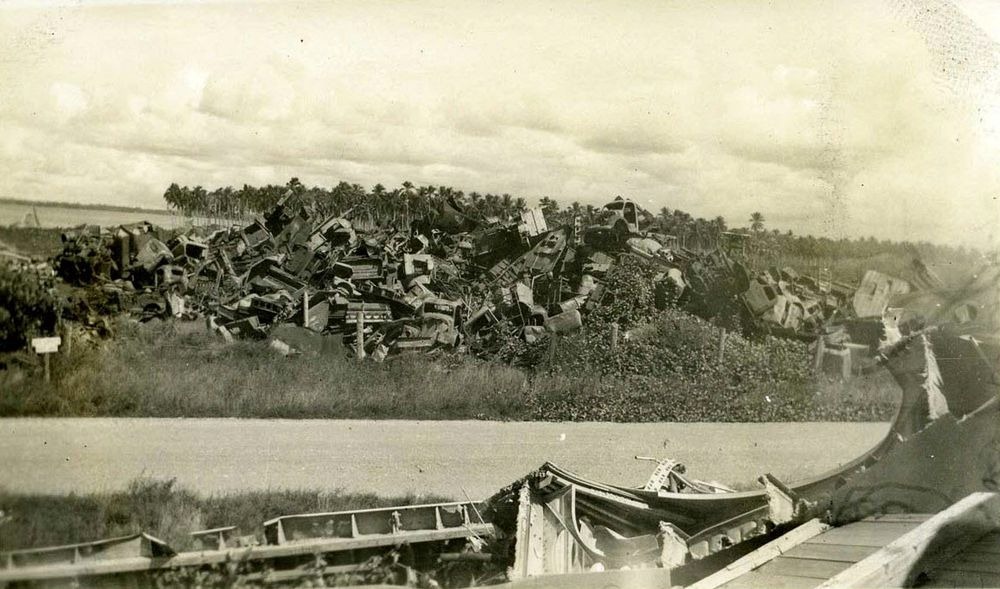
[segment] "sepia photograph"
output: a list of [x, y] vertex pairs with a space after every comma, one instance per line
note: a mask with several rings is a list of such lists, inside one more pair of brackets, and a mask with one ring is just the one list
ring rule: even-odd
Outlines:
[[1000, 0], [0, 0], [0, 589], [405, 587], [432, 589], [1000, 588]]

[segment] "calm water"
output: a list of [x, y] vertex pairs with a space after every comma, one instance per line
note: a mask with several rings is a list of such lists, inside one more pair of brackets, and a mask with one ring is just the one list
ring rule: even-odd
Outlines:
[[204, 493], [271, 488], [317, 488], [396, 494], [412, 491], [462, 498], [464, 490], [472, 497], [483, 498], [549, 460], [594, 480], [630, 486], [643, 485], [654, 464], [632, 459], [636, 455], [676, 458], [687, 465], [691, 477], [745, 485], [767, 471], [789, 482], [822, 472], [852, 459], [876, 444], [888, 430], [888, 424], [809, 423], [805, 424], [656, 424], [448, 422], [324, 420], [140, 419], [0, 419], [0, 485], [13, 492], [85, 492], [123, 488], [135, 476], [176, 477], [182, 485]]
[[74, 208], [55, 206], [36, 206], [0, 201], [0, 227], [23, 222], [25, 215], [36, 211], [41, 227], [73, 227], [83, 224], [94, 224], [104, 226], [114, 226], [142, 221], [147, 221], [155, 225], [167, 228], [177, 227], [185, 222], [185, 218], [166, 211], [160, 212], [133, 212], [83, 208]]

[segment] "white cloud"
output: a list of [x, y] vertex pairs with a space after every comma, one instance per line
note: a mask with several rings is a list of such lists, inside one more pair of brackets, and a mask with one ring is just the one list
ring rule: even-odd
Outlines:
[[60, 119], [64, 122], [78, 115], [86, 109], [89, 102], [83, 91], [77, 85], [61, 82], [52, 83], [51, 90], [51, 94], [54, 100], [54, 105]]
[[17, 82], [0, 89], [0, 195], [151, 205], [170, 181], [208, 186], [286, 181], [292, 174], [312, 183], [396, 184], [402, 180], [597, 204], [616, 194], [628, 194], [652, 207], [682, 208], [706, 218], [722, 214], [738, 225], [759, 209], [773, 226], [794, 231], [986, 243], [996, 238], [981, 227], [1000, 224], [1000, 182], [993, 164], [1000, 153], [1000, 111], [952, 100], [920, 35], [872, 4], [814, 0], [751, 11], [737, 0], [709, 5], [633, 2], [510, 7], [489, 3], [328, 3], [198, 4], [6, 10], [0, 32], [17, 30], [31, 49], [0, 60], [0, 75]]

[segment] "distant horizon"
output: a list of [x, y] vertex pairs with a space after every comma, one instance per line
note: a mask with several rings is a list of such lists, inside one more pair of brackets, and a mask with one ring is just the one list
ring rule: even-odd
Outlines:
[[39, 200], [0, 196], [0, 202], [37, 206], [80, 208], [87, 208], [107, 210], [136, 211], [144, 211], [162, 213], [169, 213], [174, 212], [168, 206], [161, 209], [149, 207], [137, 207], [122, 205], [82, 202]]
[[[133, 207], [109, 204], [35, 200], [0, 196], [0, 204], [6, 203], [24, 206], [37, 206], [57, 208], [85, 209], [124, 212], [143, 212], [185, 216], [172, 208]], [[896, 243], [911, 243], [915, 245], [926, 243], [936, 247], [963, 248], [967, 250], [986, 254], [995, 252], [1000, 253], [1000, 247], [994, 249], [959, 243], [950, 243], [931, 240], [902, 240], [874, 235], [863, 235], [839, 238], [835, 238], [797, 231], [793, 228], [785, 229], [770, 226], [765, 216], [765, 233], [770, 233], [776, 230], [783, 235], [790, 231], [794, 237], [810, 237], [835, 241], [841, 239], [856, 241], [873, 239], [879, 242]], [[749, 230], [749, 220], [735, 221], [723, 216], [730, 230]], [[559, 199], [554, 199], [562, 209], [568, 207], [572, 202], [565, 202]], [[599, 206], [611, 202], [615, 197], [611, 197]], [[657, 214], [659, 210], [649, 210], [653, 215]], [[695, 215], [690, 211], [684, 211], [696, 217], [707, 218]], [[205, 188], [210, 191], [220, 187]], [[372, 186], [365, 186], [367, 192]]]

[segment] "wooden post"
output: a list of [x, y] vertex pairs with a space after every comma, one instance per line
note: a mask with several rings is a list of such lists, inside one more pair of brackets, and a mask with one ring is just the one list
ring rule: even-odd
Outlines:
[[303, 327], [309, 329], [309, 304], [308, 289], [303, 289]]
[[724, 359], [724, 348], [726, 340], [727, 334], [726, 328], [720, 328], [720, 334], [718, 348], [718, 362], [721, 364]]
[[358, 360], [362, 360], [365, 358], [364, 341], [364, 324], [365, 320], [364, 315], [364, 303], [362, 301], [360, 311], [359, 309], [356, 325], [356, 355]]
[[816, 347], [816, 352], [814, 362], [814, 369], [817, 373], [821, 371], [823, 366], [823, 361], [825, 353], [825, 339], [822, 334], [817, 338]]
[[554, 364], [557, 348], [559, 336], [553, 332], [550, 336], [549, 347], [549, 365]]
[[50, 380], [50, 354], [46, 353], [47, 354], [43, 354], [44, 368], [44, 381], [49, 384]]
[[612, 354], [613, 353], [617, 352], [619, 335], [619, 327], [617, 323], [613, 323], [611, 326], [610, 340], [611, 338], [610, 346]]

